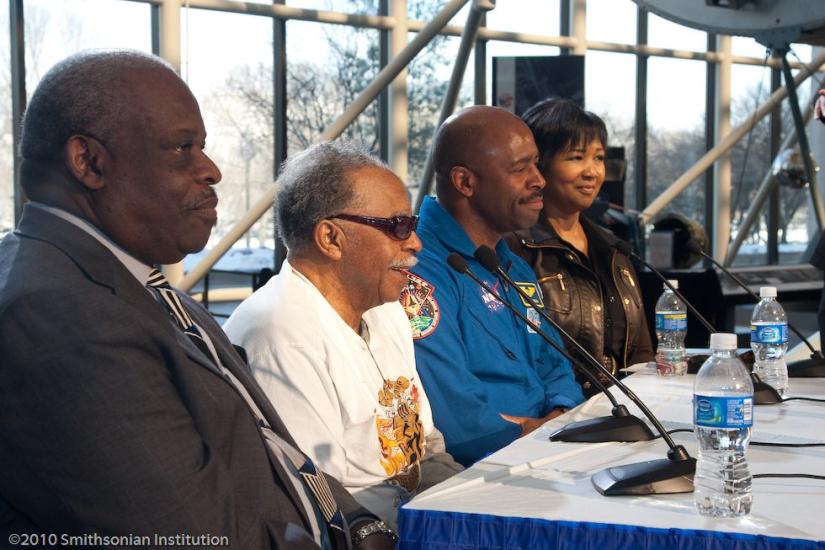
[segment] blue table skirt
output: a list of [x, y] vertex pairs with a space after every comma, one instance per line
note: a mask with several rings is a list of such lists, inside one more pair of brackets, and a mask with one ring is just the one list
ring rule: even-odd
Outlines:
[[434, 550], [483, 548], [487, 549], [562, 550], [747, 550], [811, 549], [825, 550], [825, 541], [818, 542], [767, 536], [674, 528], [666, 529], [584, 522], [558, 521], [400, 508], [399, 514], [399, 550], [419, 549]]

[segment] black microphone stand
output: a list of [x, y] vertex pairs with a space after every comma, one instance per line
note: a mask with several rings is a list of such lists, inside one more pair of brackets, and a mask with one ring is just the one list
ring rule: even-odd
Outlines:
[[[715, 329], [698, 311], [667, 279], [660, 271], [633, 251], [629, 243], [618, 239], [613, 245], [614, 248], [626, 256], [631, 257], [642, 263], [662, 281], [686, 306], [711, 334], [717, 331]], [[751, 377], [754, 387], [754, 405], [770, 405], [782, 403], [783, 399], [776, 389], [761, 380], [757, 374], [751, 372]]]
[[[591, 381], [595, 379], [597, 388], [606, 395], [613, 405], [611, 412], [612, 416], [607, 416], [569, 423], [550, 435], [550, 441], [587, 442], [625, 441], [623, 442], [651, 440], [654, 436], [649, 427], [640, 419], [629, 412], [626, 406], [618, 403], [613, 395], [589, 369], [581, 365], [560, 345], [551, 339], [546, 338], [551, 346], [567, 358], [575, 368]], [[527, 304], [562, 335], [597, 372], [602, 373], [615, 385], [619, 380], [609, 371], [585, 348], [552, 319], [544, 310], [535, 304], [530, 296], [510, 279], [508, 275], [501, 270], [497, 255], [490, 247], [482, 245], [474, 253], [476, 260], [487, 270], [500, 276], [517, 291]], [[518, 316], [521, 312], [515, 312]]]
[[[812, 352], [809, 359], [797, 361], [787, 365], [789, 377], [825, 377], [825, 356], [819, 351], [814, 348], [806, 337], [792, 324], [788, 323], [788, 328], [793, 331], [808, 348]], [[746, 285], [743, 281], [708, 254], [704, 250], [699, 244], [692, 240], [687, 242], [687, 248], [691, 251], [700, 255], [709, 261], [718, 268], [754, 299], [758, 302], [762, 299]]]
[[[608, 468], [598, 472], [591, 477], [591, 481], [598, 492], [606, 496], [659, 494], [692, 492], [696, 461], [683, 446], [675, 444], [670, 436], [658, 420], [640, 399], [626, 386], [617, 380], [617, 385], [640, 409], [653, 424], [670, 448], [667, 454], [668, 458]], [[538, 327], [502, 298], [492, 289], [472, 272], [464, 259], [456, 253], [452, 253], [447, 259], [449, 266], [459, 272], [465, 274], [503, 304], [536, 330]], [[610, 372], [600, 365], [605, 372]], [[532, 298], [527, 297], [532, 303]]]
[[651, 264], [635, 253], [629, 243], [619, 240], [612, 244], [614, 248], [624, 255], [635, 259], [643, 264], [647, 267], [686, 305], [689, 310], [712, 335], [717, 330], [709, 323], [705, 317], [701, 315], [697, 309], [681, 294], [677, 288], [673, 286], [663, 274]]

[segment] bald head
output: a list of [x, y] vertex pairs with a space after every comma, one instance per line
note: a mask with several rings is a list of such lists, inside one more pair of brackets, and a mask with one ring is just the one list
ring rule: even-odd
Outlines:
[[49, 70], [38, 85], [24, 115], [19, 153], [23, 163], [21, 167], [21, 181], [24, 186], [31, 186], [43, 177], [37, 166], [62, 160], [64, 144], [73, 135], [79, 134], [93, 136], [106, 143], [123, 124], [138, 111], [140, 102], [135, 101], [137, 83], [153, 81], [146, 77], [161, 72], [170, 74], [179, 79], [171, 67], [160, 58], [134, 50], [115, 50], [111, 51], [87, 51], [68, 57]]
[[535, 223], [543, 205], [542, 192], [545, 182], [537, 168], [538, 152], [531, 131], [525, 123], [506, 110], [487, 106], [475, 106], [461, 110], [451, 117], [439, 128], [434, 141], [433, 153], [436, 175], [438, 201], [462, 226], [474, 243], [494, 246], [504, 233], [526, 228]]
[[508, 136], [512, 133], [529, 133], [529, 129], [523, 121], [508, 111], [497, 107], [483, 106], [471, 106], [457, 112], [446, 120], [438, 130], [434, 139], [433, 152], [437, 190], [440, 201], [450, 201], [456, 191], [450, 183], [450, 171], [457, 166], [462, 166], [475, 171], [484, 158], [497, 155], [508, 145]]

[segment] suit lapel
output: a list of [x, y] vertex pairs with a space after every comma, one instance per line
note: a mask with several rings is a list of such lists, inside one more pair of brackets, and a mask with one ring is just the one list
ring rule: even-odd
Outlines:
[[[181, 299], [193, 319], [198, 325], [209, 337], [223, 366], [235, 377], [248, 393], [274, 432], [302, 454], [306, 458], [294, 441], [268, 399], [252, 376], [249, 368], [231, 344], [225, 334], [201, 305], [197, 303], [185, 294], [180, 294]], [[273, 456], [262, 433], [261, 440], [270, 456], [270, 461], [281, 483], [282, 488], [286, 490], [302, 517], [307, 528], [311, 527], [311, 522], [307, 516], [301, 499], [294, 487], [289, 481], [293, 474], [285, 470], [279, 459]], [[203, 353], [180, 331], [178, 331], [199, 356], [203, 357]], [[321, 524], [321, 528], [325, 528], [325, 524]]]
[[164, 308], [155, 300], [151, 294], [125, 267], [111, 252], [93, 237], [73, 224], [40, 209], [26, 206], [20, 223], [16, 232], [22, 236], [40, 240], [50, 244], [61, 250], [95, 283], [108, 287], [117, 295], [162, 326], [164, 322], [169, 324], [170, 332], [189, 358], [198, 364], [221, 376], [218, 368], [189, 339], [183, 332], [177, 329]]

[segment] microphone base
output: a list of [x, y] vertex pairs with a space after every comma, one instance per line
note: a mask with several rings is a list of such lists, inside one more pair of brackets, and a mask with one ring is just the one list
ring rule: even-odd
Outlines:
[[825, 377], [825, 359], [820, 354], [807, 359], [793, 362], [787, 365], [788, 369], [788, 376], [792, 378], [804, 378]]
[[550, 441], [577, 442], [623, 442], [646, 441], [654, 439], [654, 435], [646, 423], [637, 417], [632, 416], [607, 416], [570, 423], [556, 431], [549, 436]]
[[751, 376], [754, 389], [754, 405], [772, 405], [782, 403], [783, 399], [776, 389], [761, 380], [758, 375], [752, 373]]
[[675, 451], [669, 451], [667, 459], [661, 459], [607, 468], [596, 473], [590, 478], [595, 489], [604, 496], [617, 496], [663, 494], [686, 493], [693, 492], [694, 488], [693, 479], [696, 467], [696, 460], [688, 455], [684, 447], [678, 446]]

